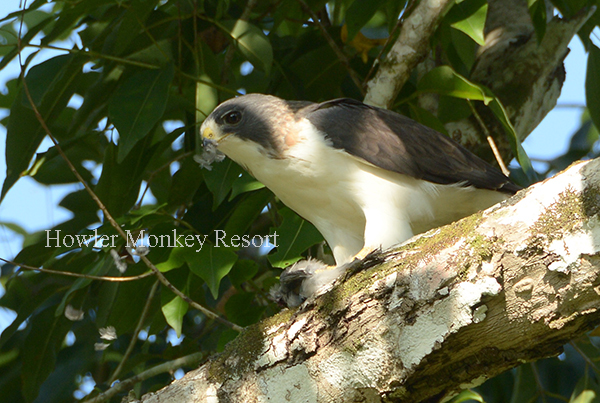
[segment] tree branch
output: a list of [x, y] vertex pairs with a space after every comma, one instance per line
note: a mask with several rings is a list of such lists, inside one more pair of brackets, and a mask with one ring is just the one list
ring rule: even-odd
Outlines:
[[414, 238], [395, 250], [385, 252], [377, 258], [383, 262], [360, 272], [338, 284], [329, 292], [295, 310], [285, 310], [276, 316], [248, 328], [221, 354], [162, 390], [143, 396], [142, 402], [175, 401], [303, 401], [310, 402], [377, 401], [420, 402], [445, 398], [525, 362], [559, 354], [563, 345], [600, 322], [600, 159], [574, 165], [553, 178], [524, 190], [507, 202], [455, 223]]
[[[501, 1], [496, 0], [489, 3], [489, 11], [486, 26], [486, 44], [479, 50], [477, 60], [471, 73], [471, 79], [488, 87], [502, 102], [521, 141], [526, 138], [556, 104], [561, 91], [565, 76], [563, 61], [569, 52], [568, 45], [580, 28], [593, 15], [594, 9], [584, 9], [569, 20], [556, 16], [548, 23], [542, 43], [538, 43], [533, 26], [529, 18], [526, 3], [517, 0]], [[479, 155], [489, 154], [486, 144], [480, 141], [485, 137], [477, 121], [472, 117], [461, 121], [447, 124], [446, 128], [452, 137]], [[490, 110], [482, 105], [478, 105], [478, 111], [492, 134], [505, 161], [511, 159], [510, 146], [498, 120], [494, 117]]]
[[389, 107], [415, 67], [421, 62], [429, 50], [429, 44], [430, 38], [447, 10], [455, 3], [451, 0], [422, 0], [403, 23], [399, 36], [385, 58], [375, 76], [367, 84], [367, 93], [364, 100], [367, 104], [385, 108]]

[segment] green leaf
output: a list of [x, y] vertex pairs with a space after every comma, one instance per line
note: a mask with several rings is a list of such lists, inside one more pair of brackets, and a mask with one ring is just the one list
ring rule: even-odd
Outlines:
[[[54, 145], [45, 152], [37, 154], [31, 169], [26, 172], [33, 177], [37, 182], [44, 184], [62, 184], [78, 182], [77, 178], [73, 173], [64, 158], [60, 154]], [[76, 168], [85, 181], [89, 182], [92, 178], [92, 173], [82, 166], [82, 161], [94, 161], [103, 158], [102, 154], [106, 138], [97, 135], [97, 133], [89, 133], [79, 138], [63, 141], [61, 147], [68, 159]]]
[[228, 343], [234, 340], [239, 334], [240, 333], [235, 330], [231, 329], [225, 329], [221, 334], [218, 341], [217, 348], [217, 352], [223, 352]]
[[545, 0], [528, 0], [528, 7], [529, 13], [535, 29], [536, 37], [538, 44], [541, 43], [545, 34], [547, 22], [546, 19], [546, 4]]
[[66, 39], [70, 34], [74, 27], [85, 18], [104, 5], [114, 4], [116, 0], [94, 0], [92, 1], [83, 1], [70, 4], [57, 13], [57, 17], [53, 16], [53, 19], [58, 18], [51, 31], [43, 38], [41, 42], [44, 46], [49, 44], [56, 39]]
[[[159, 263], [155, 266], [162, 272], [166, 272], [179, 267], [186, 263], [192, 272], [203, 280], [208, 286], [214, 298], [218, 297], [219, 286], [222, 279], [227, 275], [238, 258], [236, 253], [228, 248], [237, 249], [231, 245], [231, 241], [225, 232], [222, 230], [215, 235], [221, 237], [215, 246], [208, 240], [206, 235], [193, 234], [189, 231], [183, 232], [177, 232], [181, 246], [171, 248], [168, 259], [161, 263]], [[169, 236], [174, 239], [173, 232]]]
[[144, 23], [148, 15], [155, 7], [158, 0], [131, 0], [126, 11], [118, 25], [115, 35], [113, 53], [117, 55], [121, 55], [131, 42], [136, 38], [137, 34], [142, 32], [145, 28]]
[[441, 133], [448, 135], [447, 131], [441, 121], [437, 117], [427, 110], [417, 105], [416, 103], [410, 102], [409, 105], [411, 112], [412, 118], [417, 121]]
[[19, 78], [14, 78], [5, 82], [4, 86], [5, 85], [7, 89], [6, 93], [0, 93], [0, 108], [6, 109], [10, 109], [13, 103], [19, 92], [19, 87], [21, 84]]
[[263, 305], [258, 305], [255, 301], [256, 294], [248, 292], [241, 292], [231, 296], [225, 304], [225, 311], [228, 319], [234, 323], [244, 327], [248, 326], [257, 322], [258, 322], [267, 307]]
[[[25, 321], [32, 317], [33, 313], [46, 303], [51, 298], [56, 294], [56, 290], [64, 286], [64, 279], [60, 279], [55, 276], [40, 275], [40, 273], [28, 272], [24, 272], [17, 276], [10, 278], [5, 287], [6, 292], [0, 300], [0, 305], [13, 310], [18, 314], [13, 322], [4, 329], [0, 338], [0, 349], [4, 347], [7, 342], [13, 340], [13, 337], [19, 333], [18, 329]], [[14, 259], [20, 261], [18, 257]]]
[[587, 64], [586, 79], [585, 83], [586, 101], [592, 120], [596, 128], [600, 128], [600, 48], [592, 44], [589, 48], [589, 54]]
[[[49, 18], [54, 19], [55, 17], [46, 12], [39, 10], [29, 10], [23, 15], [23, 20], [28, 29], [33, 28], [44, 21]], [[47, 28], [43, 30], [46, 32]]]
[[173, 209], [186, 205], [191, 202], [192, 198], [203, 181], [203, 173], [199, 165], [191, 158], [187, 158], [182, 161], [179, 170], [173, 175], [170, 189], [168, 195], [169, 195], [168, 200], [169, 207]]
[[494, 97], [487, 95], [482, 87], [476, 84], [471, 82], [457, 73], [450, 66], [440, 66], [430, 71], [422, 77], [417, 86], [418, 90], [424, 92], [430, 92], [466, 99], [483, 101], [486, 105], [494, 99]]
[[463, 32], [470, 37], [481, 46], [485, 45], [484, 32], [484, 28], [487, 15], [488, 5], [486, 0], [465, 0], [456, 3], [450, 10], [446, 16], [446, 19], [452, 27]]
[[515, 378], [513, 390], [510, 403], [533, 402], [539, 394], [533, 371], [533, 364], [525, 364], [518, 367], [515, 372]]
[[387, 22], [388, 20], [387, 26], [388, 32], [392, 32], [397, 23], [401, 13], [405, 8], [408, 2], [407, 0], [388, 0], [385, 8], [386, 16]]
[[269, 255], [268, 259], [273, 266], [282, 268], [290, 265], [303, 258], [301, 254], [303, 252], [311, 246], [316, 244], [323, 240], [322, 236], [316, 228], [310, 223], [304, 220], [287, 207], [279, 211], [283, 219], [280, 226], [271, 231], [270, 239], [274, 239], [273, 243], [277, 248], [276, 252]]
[[240, 201], [228, 220], [224, 230], [227, 234], [244, 234], [260, 214], [268, 203], [272, 198], [272, 194], [269, 190], [265, 189], [260, 191], [250, 193]]
[[374, 16], [377, 11], [387, 0], [354, 0], [346, 12], [346, 21], [348, 32], [347, 42], [351, 41], [360, 30]]
[[[116, 147], [111, 143], [107, 148], [103, 165], [102, 173], [95, 190], [97, 195], [109, 210], [115, 217], [119, 217], [129, 210], [134, 204], [138, 197], [143, 174], [146, 166], [152, 160], [154, 147], [147, 149], [139, 144], [120, 164], [116, 160]], [[149, 142], [147, 138], [143, 142]]]
[[[85, 58], [73, 55], [62, 55], [50, 59], [31, 68], [25, 78], [33, 101], [45, 122], [51, 127], [53, 122], [64, 109], [74, 92], [74, 82], [81, 73]], [[7, 173], [2, 190], [0, 201], [12, 186], [27, 169], [34, 154], [46, 134], [35, 115], [23, 88], [13, 103], [7, 125], [6, 152]]]
[[66, 334], [71, 327], [71, 323], [63, 316], [55, 316], [52, 306], [39, 314], [34, 316], [30, 320], [30, 330], [26, 339], [22, 354], [23, 369], [22, 373], [23, 391], [26, 401], [31, 402], [38, 396], [40, 386], [48, 376], [54, 369], [58, 353]]
[[[110, 268], [114, 267], [114, 263], [112, 257], [106, 255], [105, 258], [83, 268], [81, 273], [90, 275], [101, 276], [105, 275]], [[58, 316], [63, 314], [66, 306], [70, 299], [71, 294], [89, 285], [92, 281], [91, 279], [83, 278], [77, 278], [66, 293], [64, 294], [60, 304], [56, 307], [55, 315]]]
[[[180, 247], [170, 248], [167, 260], [160, 263], [156, 264], [157, 269], [162, 272], [167, 272], [180, 267], [186, 262], [186, 254], [191, 253], [196, 250], [199, 250], [201, 246], [197, 241], [194, 241], [192, 247]], [[183, 232], [184, 237], [192, 234], [188, 232]], [[156, 231], [152, 231], [152, 235], [159, 236], [159, 235]], [[209, 246], [207, 241], [206, 248], [210, 247]], [[171, 235], [167, 233], [163, 235]], [[201, 236], [203, 240], [205, 236]]]
[[10, 22], [1, 26], [0, 27], [0, 56], [4, 56], [10, 52], [10, 46], [16, 46], [17, 42], [18, 33], [15, 31], [13, 22]]
[[213, 246], [207, 244], [198, 252], [189, 252], [194, 250], [189, 247], [185, 255], [186, 261], [192, 272], [204, 280], [210, 289], [212, 296], [216, 299], [218, 298], [220, 282], [230, 271], [238, 257], [233, 251], [225, 248], [232, 246], [226, 237], [227, 247], [222, 244]]
[[[183, 320], [184, 315], [187, 313], [189, 307], [188, 303], [178, 296], [173, 296], [175, 297], [162, 302], [161, 309], [166, 320], [169, 325], [176, 331], [177, 337], [181, 336]], [[162, 295], [168, 295], [172, 294], [163, 293]]]
[[452, 68], [465, 77], [469, 76], [471, 70], [476, 60], [477, 50], [479, 46], [473, 39], [463, 32], [448, 26], [446, 30], [445, 24], [440, 27], [442, 31], [440, 34], [440, 41]]
[[[118, 335], [130, 332], [134, 329], [146, 304], [149, 292], [155, 280], [151, 277], [133, 282], [104, 282], [94, 290], [98, 299], [98, 303], [96, 322], [98, 327], [114, 326]], [[140, 264], [128, 267], [128, 275], [132, 275], [141, 274], [142, 270], [145, 270], [145, 265]]]
[[594, 391], [590, 390], [584, 390], [579, 394], [575, 397], [569, 400], [570, 403], [591, 403], [595, 401], [596, 399], [596, 394]]
[[257, 274], [259, 270], [259, 266], [257, 262], [253, 260], [245, 259], [238, 259], [232, 268], [228, 276], [231, 282], [236, 288], [241, 289], [241, 285], [246, 281], [252, 278]]
[[242, 168], [230, 159], [226, 159], [225, 161], [213, 164], [213, 169], [210, 171], [204, 171], [203, 174], [205, 182], [207, 186], [213, 195], [213, 210], [217, 208], [226, 198], [232, 188], [234, 182], [239, 178], [243, 171]]
[[[196, 86], [196, 123], [202, 122], [219, 103], [218, 93], [215, 87], [197, 81]], [[212, 83], [220, 78], [220, 73], [219, 62], [206, 43], [203, 40], [198, 48], [200, 55], [197, 61], [198, 65], [198, 77], [205, 82]], [[202, 141], [196, 141], [200, 144]], [[199, 135], [199, 130], [196, 134]]]
[[247, 172], [243, 171], [239, 177], [233, 182], [231, 192], [229, 199], [230, 201], [240, 194], [260, 189], [265, 187], [262, 183], [258, 181]]
[[24, 228], [19, 225], [15, 223], [8, 222], [4, 222], [0, 221], [0, 226], [2, 226], [20, 235], [25, 236], [29, 235], [29, 234]]
[[439, 97], [438, 114], [438, 118], [444, 123], [458, 121], [467, 118], [472, 115], [472, 111], [467, 100], [454, 98], [455, 97], [441, 96]]
[[[569, 403], [596, 403], [600, 402], [600, 387], [597, 382], [595, 377], [589, 375], [591, 374], [586, 370], [581, 378], [580, 378], [571, 394]], [[584, 358], [588, 359], [593, 357], [585, 353]], [[580, 345], [581, 340], [585, 338], [582, 336], [577, 344]], [[590, 346], [597, 351], [597, 348]], [[587, 362], [596, 362], [595, 359], [592, 361]], [[588, 344], [590, 344], [588, 338]], [[597, 357], [597, 354], [593, 355]]]
[[[600, 350], [592, 340], [593, 339], [597, 340], [598, 339], [586, 336], [584, 336], [572, 341], [572, 342], [576, 348], [578, 354], [588, 362], [592, 362], [596, 363], [600, 362]], [[593, 386], [597, 388], [598, 387], [597, 383], [591, 381], [590, 377], [585, 377], [584, 383], [581, 384], [581, 390], [585, 389], [589, 389]], [[600, 371], [597, 364], [590, 367], [594, 372], [596, 379], [600, 376]]]
[[[15, 42], [10, 41], [6, 44], [10, 46], [14, 42], [15, 46], [8, 51], [2, 50], [0, 55], [3, 56], [0, 62], [0, 70], [4, 69], [13, 58], [19, 54], [19, 49], [27, 47], [32, 39], [50, 23], [54, 20], [54, 16], [50, 16], [35, 26], [28, 29], [25, 35], [21, 39], [21, 46], [16, 46], [16, 38], [11, 39]], [[11, 30], [4, 30], [4, 35], [6, 39], [10, 39], [12, 36]]]
[[485, 403], [485, 401], [481, 395], [472, 390], [463, 390], [460, 394], [454, 397], [450, 402], [451, 403], [461, 403], [465, 402], [474, 401], [482, 403]]
[[174, 75], [174, 66], [170, 64], [159, 70], [149, 70], [138, 73], [130, 77], [118, 87], [109, 102], [108, 112], [110, 118], [119, 132], [120, 140], [117, 162], [122, 162], [127, 154], [131, 151], [137, 142], [149, 133], [152, 128], [161, 120], [167, 104], [169, 88]]
[[273, 50], [270, 41], [262, 31], [257, 27], [248, 22], [241, 20], [228, 20], [217, 24], [232, 37], [237, 48], [248, 61], [258, 68], [269, 74], [273, 60]]
[[93, 130], [98, 126], [98, 122], [106, 117], [106, 106], [118, 83], [118, 79], [121, 75], [122, 69], [118, 67], [108, 72], [104, 70], [100, 73], [93, 72], [85, 73], [86, 78], [90, 79], [91, 83], [82, 90], [80, 92], [84, 99], [82, 104], [75, 113], [69, 126], [69, 134], [74, 138]]

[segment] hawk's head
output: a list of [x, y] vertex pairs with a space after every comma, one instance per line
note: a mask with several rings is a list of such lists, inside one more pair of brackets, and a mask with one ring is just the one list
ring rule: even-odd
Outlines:
[[262, 154], [272, 158], [280, 158], [286, 143], [285, 136], [295, 121], [295, 112], [309, 102], [289, 102], [273, 96], [258, 94], [249, 94], [244, 96], [231, 99], [222, 103], [206, 118], [201, 127], [200, 132], [204, 144], [211, 143], [235, 161], [244, 165], [244, 155], [239, 155], [241, 151], [251, 147]]

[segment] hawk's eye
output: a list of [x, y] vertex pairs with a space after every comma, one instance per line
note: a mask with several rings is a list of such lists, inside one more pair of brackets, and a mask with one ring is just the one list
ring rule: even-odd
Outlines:
[[227, 113], [223, 116], [223, 118], [224, 122], [229, 125], [234, 125], [238, 124], [241, 120], [242, 116], [241, 112], [237, 111], [232, 111]]

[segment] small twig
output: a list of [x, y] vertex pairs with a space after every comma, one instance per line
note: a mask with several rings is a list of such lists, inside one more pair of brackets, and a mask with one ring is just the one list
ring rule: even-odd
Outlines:
[[[65, 153], [52, 133], [40, 113], [31, 95], [25, 76], [25, 71], [21, 58], [21, 44], [20, 40], [21, 34], [21, 29], [20, 27], [17, 43], [19, 51], [19, 62], [21, 66], [21, 72], [23, 89], [27, 98], [38, 121], [47, 135], [51, 140], [57, 150], [77, 179], [84, 187], [86, 191], [102, 211], [105, 218], [124, 240], [128, 239], [126, 233], [116, 221], [102, 202], [77, 170]], [[241, 327], [228, 321], [209, 309], [202, 306], [194, 301], [169, 282], [166, 278], [150, 260], [145, 256], [140, 256], [141, 260], [150, 268], [160, 281], [164, 285], [194, 308], [200, 311], [209, 318], [217, 321], [237, 331], [242, 331]], [[21, 20], [21, 27], [23, 24], [23, 20]]]
[[204, 358], [204, 353], [198, 352], [174, 360], [163, 363], [142, 372], [130, 378], [116, 384], [106, 391], [91, 399], [86, 401], [86, 403], [99, 403], [107, 401], [118, 394], [132, 388], [135, 384], [160, 374], [178, 369], [185, 366], [191, 366], [196, 364]]
[[122, 369], [125, 363], [131, 354], [136, 343], [138, 339], [138, 336], [141, 330], [148, 313], [151, 302], [153, 298], [158, 287], [159, 281], [155, 281], [151, 289], [147, 298], [146, 303], [141, 314], [137, 324], [136, 328], [133, 333], [131, 340], [125, 353], [122, 358], [117, 367], [109, 379], [108, 384], [111, 384], [116, 380]]
[[[161, 66], [152, 64], [125, 59], [93, 51], [76, 49], [71, 49], [48, 45], [43, 46], [32, 44], [28, 44], [25, 46], [41, 49], [49, 49], [67, 52], [68, 53], [84, 55], [94, 58], [110, 60], [118, 63], [155, 70], [161, 68]], [[214, 88], [220, 91], [236, 95], [243, 95], [236, 91], [218, 84], [211, 82], [181, 71], [179, 67], [175, 66], [177, 71], [180, 76], [191, 80]]]
[[28, 270], [37, 271], [50, 274], [66, 276], [79, 278], [83, 278], [93, 280], [113, 282], [121, 282], [134, 281], [142, 279], [154, 275], [152, 271], [141, 274], [142, 275], [123, 277], [99, 276], [91, 275], [71, 272], [61, 271], [36, 267], [12, 261], [2, 258], [0, 260], [6, 263], [14, 265]]
[[321, 22], [318, 17], [306, 3], [304, 0], [297, 0], [297, 1], [306, 13], [310, 15], [310, 16], [321, 32], [323, 36], [338, 58], [342, 64], [347, 69], [350, 76], [353, 81], [363, 96], [366, 94], [365, 90], [358, 75], [350, 65], [349, 60], [333, 39], [329, 34]]
[[545, 390], [542, 383], [536, 366], [534, 362], [533, 362], [529, 364], [532, 370], [536, 384], [539, 395], [542, 400], [543, 403], [546, 403], [545, 394], [544, 392]]
[[143, 68], [156, 70], [162, 68], [160, 66], [138, 61], [126, 59], [115, 56], [104, 54], [91, 50], [86, 50], [74, 48], [66, 48], [60, 47], [53, 45], [48, 45], [26, 44], [26, 47], [30, 47], [40, 49], [49, 49], [58, 51], [62, 51], [73, 54], [84, 55], [88, 56], [91, 58], [103, 59], [113, 61], [122, 64], [134, 66]]
[[532, 372], [534, 376], [537, 388], [542, 402], [547, 403], [546, 396], [551, 398], [567, 402], [570, 400], [563, 396], [553, 393], [547, 390], [543, 385], [535, 362], [528, 364], [532, 367]]
[[504, 162], [497, 147], [493, 138], [488, 134], [486, 138], [499, 165], [504, 175], [509, 176], [510, 172]]
[[504, 175], [509, 176], [510, 172], [504, 162], [500, 153], [494, 140], [482, 119], [474, 107], [471, 101], [467, 100], [468, 103], [473, 114], [478, 122], [484, 133], [492, 151], [500, 168]]
[[567, 108], [582, 109], [586, 108], [586, 105], [582, 103], [583, 104], [569, 103], [558, 103], [556, 106], [556, 108]]
[[574, 348], [576, 352], [580, 354], [582, 358], [586, 361], [586, 363], [592, 367], [596, 373], [600, 373], [600, 370], [594, 361], [589, 358], [579, 347], [577, 344], [572, 341], [569, 344]]

